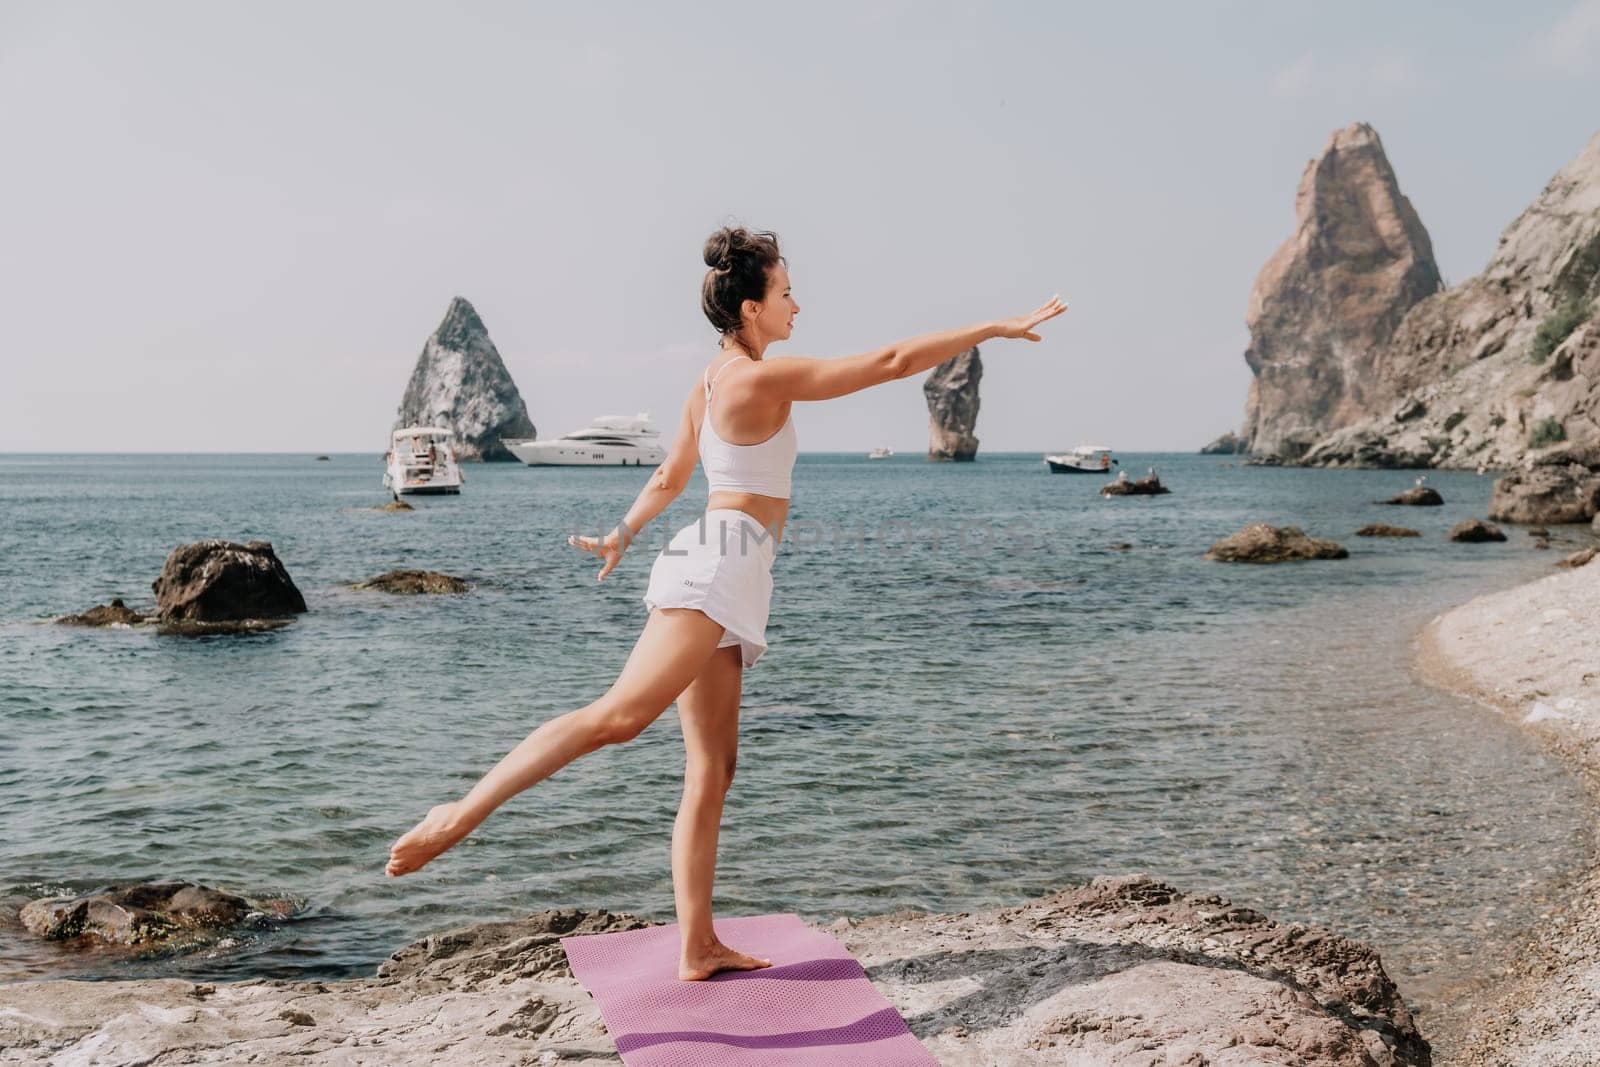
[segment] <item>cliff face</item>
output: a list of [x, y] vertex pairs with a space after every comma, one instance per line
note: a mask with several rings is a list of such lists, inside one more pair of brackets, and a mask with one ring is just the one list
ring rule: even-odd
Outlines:
[[1307, 164], [1296, 197], [1296, 231], [1262, 269], [1251, 294], [1247, 319], [1252, 338], [1245, 357], [1255, 376], [1247, 405], [1245, 434], [1251, 453], [1295, 460], [1328, 432], [1350, 424], [1387, 399], [1374, 368], [1384, 347], [1414, 304], [1439, 290], [1441, 283], [1426, 230], [1400, 189], [1375, 130], [1359, 123], [1334, 133], [1318, 158]]
[[924, 381], [923, 389], [930, 413], [930, 437], [928, 459], [969, 461], [975, 458], [979, 443], [974, 432], [979, 406], [979, 385], [983, 370], [978, 347], [974, 347], [933, 369]]
[[458, 457], [464, 460], [515, 460], [500, 443], [502, 438], [534, 437], [536, 432], [523, 401], [481, 319], [468, 301], [458, 296], [451, 303], [442, 322], [426, 342], [410, 377], [394, 427], [416, 424], [449, 426], [456, 433]]
[[[1259, 459], [1321, 465], [1511, 468], [1561, 452], [1600, 446], [1600, 327], [1594, 312], [1600, 293], [1600, 134], [1581, 153], [1553, 177], [1537, 199], [1502, 234], [1497, 250], [1481, 274], [1454, 288], [1413, 300], [1396, 327], [1385, 328], [1393, 309], [1343, 305], [1351, 323], [1328, 322], [1329, 329], [1363, 332], [1372, 340], [1368, 357], [1354, 365], [1332, 362], [1310, 340], [1282, 328], [1282, 321], [1253, 315], [1250, 362], [1257, 375], [1248, 405], [1247, 430], [1252, 454]], [[1267, 264], [1251, 303], [1300, 305], [1306, 315], [1337, 300], [1338, 276], [1327, 272], [1318, 280], [1324, 291], [1312, 294], [1271, 282], [1274, 263]], [[1343, 374], [1347, 404], [1319, 425], [1292, 432], [1302, 410], [1296, 399], [1321, 393], [1325, 379]], [[1266, 330], [1266, 352], [1293, 350], [1304, 354], [1301, 360], [1258, 360], [1258, 326]]]

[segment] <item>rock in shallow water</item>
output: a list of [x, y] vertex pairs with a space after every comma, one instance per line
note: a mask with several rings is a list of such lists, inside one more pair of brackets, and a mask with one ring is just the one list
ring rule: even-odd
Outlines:
[[1150, 474], [1135, 480], [1120, 478], [1105, 485], [1099, 491], [1101, 496], [1156, 495], [1168, 494], [1172, 492], [1161, 483], [1158, 476]]
[[86, 937], [111, 945], [130, 947], [162, 947], [200, 931], [219, 931], [255, 918], [282, 917], [291, 909], [287, 901], [259, 902], [193, 883], [148, 883], [131, 885], [112, 885], [81, 896], [41, 898], [23, 906], [18, 917], [28, 931], [53, 941]]
[[1480, 519], [1472, 518], [1463, 521], [1452, 527], [1448, 535], [1448, 539], [1455, 542], [1473, 543], [1502, 542], [1507, 540], [1505, 534], [1497, 526]]
[[1412, 506], [1441, 506], [1444, 502], [1442, 496], [1436, 490], [1426, 486], [1416, 486], [1380, 503], [1387, 505]]
[[1387, 537], [1410, 538], [1420, 537], [1420, 532], [1414, 529], [1379, 523], [1365, 525], [1356, 531], [1357, 536], [1368, 537]]
[[1307, 560], [1338, 559], [1348, 558], [1348, 551], [1333, 541], [1309, 537], [1298, 526], [1276, 527], [1263, 523], [1252, 525], [1213, 544], [1203, 558], [1226, 562], [1267, 563]]
[[463, 579], [436, 572], [412, 569], [396, 569], [356, 584], [355, 589], [374, 590], [397, 594], [413, 595], [418, 594], [447, 594], [468, 592], [471, 586]]
[[63, 616], [56, 620], [59, 624], [96, 627], [103, 627], [119, 625], [136, 625], [145, 621], [145, 617], [136, 611], [128, 608], [120, 598], [116, 598], [106, 605], [98, 605], [80, 614]]
[[1552, 525], [1591, 522], [1600, 512], [1600, 474], [1582, 465], [1574, 464], [1539, 466], [1505, 475], [1494, 482], [1489, 509], [1489, 518], [1499, 521]]
[[152, 585], [162, 623], [190, 622], [212, 623], [278, 619], [307, 611], [306, 603], [268, 541], [257, 541], [241, 544], [220, 540], [209, 540], [177, 547], [168, 555], [159, 578]]

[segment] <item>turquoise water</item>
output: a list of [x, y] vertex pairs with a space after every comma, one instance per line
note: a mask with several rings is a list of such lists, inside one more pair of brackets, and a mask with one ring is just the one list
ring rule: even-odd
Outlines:
[[[1418, 1003], [1448, 998], [1473, 971], [1474, 953], [1533, 916], [1553, 882], [1580, 863], [1581, 792], [1533, 743], [1493, 713], [1421, 687], [1408, 672], [1416, 627], [1442, 607], [1546, 571], [1553, 559], [1517, 530], [1506, 545], [1447, 544], [1447, 526], [1485, 508], [1491, 479], [1461, 472], [1429, 475], [1450, 503], [1442, 509], [1390, 509], [1370, 503], [1411, 484], [1410, 473], [1244, 468], [1212, 456], [1124, 456], [1134, 474], [1155, 463], [1174, 493], [1158, 499], [1099, 499], [1100, 478], [1048, 474], [1036, 455], [991, 455], [960, 465], [810, 453], [799, 460], [789, 531], [777, 557], [769, 652], [746, 676], [739, 771], [727, 809], [717, 887], [720, 914], [789, 910], [816, 919], [902, 909], [969, 910], [1018, 901], [1102, 874], [1142, 872], [1371, 941]], [[672, 710], [633, 743], [599, 752], [510, 802], [460, 848], [406, 880], [382, 876], [388, 844], [433, 804], [458, 794], [537, 723], [590, 701], [612, 681], [639, 631], [650, 555], [704, 503], [700, 477], [605, 583], [565, 536], [615, 523], [644, 481], [639, 470], [472, 466], [460, 498], [421, 499], [412, 515], [362, 511], [385, 500], [377, 456], [0, 456], [0, 828], [0, 975], [334, 976], [366, 973], [403, 942], [440, 928], [560, 906], [602, 907], [672, 918], [668, 838], [681, 784], [682, 748]], [[197, 954], [122, 963], [39, 945], [14, 929], [15, 907], [36, 895], [119, 880], [176, 878], [304, 902], [288, 925]], [[312, 610], [276, 633], [199, 639], [51, 626], [40, 621], [119, 596], [140, 606], [171, 547], [206, 537], [271, 540]], [[1251, 521], [1294, 522], [1349, 546], [1351, 560], [1261, 568], [1204, 562], [1207, 544]], [[398, 599], [347, 585], [400, 565], [445, 570], [475, 583], [467, 596]], [[1352, 531], [1371, 520], [1418, 526], [1419, 540], [1358, 540]]]

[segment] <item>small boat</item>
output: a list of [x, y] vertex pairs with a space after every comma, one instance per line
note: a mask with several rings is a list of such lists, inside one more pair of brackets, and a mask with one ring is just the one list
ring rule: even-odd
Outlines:
[[868, 454], [867, 459], [874, 460], [884, 459], [892, 457], [894, 453], [892, 449], [886, 446], [878, 446], [871, 449]]
[[1096, 445], [1081, 445], [1067, 452], [1044, 455], [1044, 461], [1052, 473], [1106, 473], [1119, 464], [1109, 447]]
[[530, 466], [554, 465], [571, 466], [659, 466], [666, 454], [659, 442], [659, 432], [654, 428], [648, 412], [632, 416], [597, 416], [588, 427], [549, 439], [505, 439], [501, 442], [517, 459]]
[[393, 431], [391, 448], [386, 457], [386, 470], [382, 484], [397, 496], [404, 494], [458, 494], [464, 480], [454, 449], [454, 433], [449, 428], [437, 426], [409, 426]]

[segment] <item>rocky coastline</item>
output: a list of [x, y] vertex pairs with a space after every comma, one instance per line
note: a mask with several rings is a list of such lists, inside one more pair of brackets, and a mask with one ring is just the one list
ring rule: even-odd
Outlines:
[[[1563, 447], [1600, 445], [1600, 180], [1600, 133], [1548, 182], [1536, 198], [1503, 232], [1496, 251], [1481, 273], [1451, 288], [1443, 284], [1422, 219], [1403, 193], [1374, 128], [1357, 122], [1332, 134], [1319, 156], [1308, 163], [1296, 196], [1296, 229], [1262, 269], [1251, 292], [1246, 319], [1252, 337], [1244, 356], [1253, 374], [1241, 438], [1254, 464], [1513, 470]], [[1205, 449], [1219, 451], [1235, 443], [1220, 439]]]
[[[949, 915], [908, 912], [837, 920], [824, 927], [848, 947], [926, 1047], [947, 1067], [1003, 1067], [1050, 1062], [1141, 1065], [1160, 1062], [1296, 1065], [1426, 1065], [1433, 1060], [1400, 995], [1373, 949], [1315, 926], [1280, 922], [1216, 896], [1187, 894], [1147, 877], [1104, 878], [1013, 907]], [[565, 935], [637, 928], [643, 920], [603, 911], [558, 909], [510, 922], [486, 923], [429, 936], [396, 952], [370, 979], [199, 984], [176, 979], [88, 982], [53, 980], [0, 985], [0, 1064], [50, 1062], [116, 1064], [235, 1062], [262, 1064], [430, 1064], [458, 1062], [584, 1065], [619, 1062], [593, 1000], [572, 977], [558, 939]]]
[[[1474, 599], [1432, 620], [1418, 638], [1418, 671], [1432, 684], [1492, 706], [1533, 732], [1580, 778], [1593, 804], [1600, 808], [1600, 565], [1568, 567], [1524, 586]], [[1524, 1067], [1586, 1067], [1600, 1061], [1600, 827], [1594, 828], [1587, 844], [1589, 859], [1584, 874], [1562, 894], [1568, 906], [1529, 933], [1510, 961], [1511, 974], [1479, 999], [1449, 1042], [1454, 1052], [1450, 1062], [1471, 1067], [1514, 1064]]]

